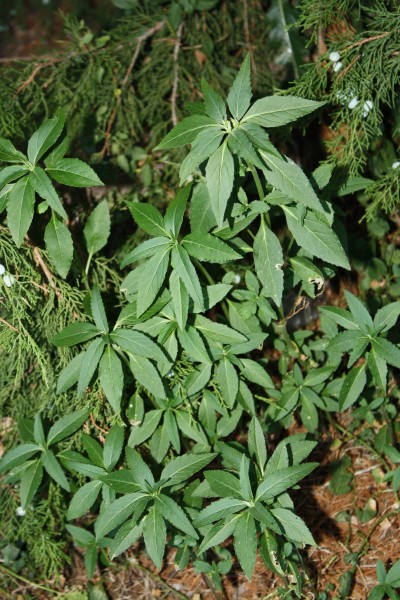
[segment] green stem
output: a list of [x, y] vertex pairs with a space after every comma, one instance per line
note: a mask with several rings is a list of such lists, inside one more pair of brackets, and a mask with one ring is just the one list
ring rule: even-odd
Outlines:
[[206, 269], [198, 259], [193, 259], [193, 261], [205, 277], [210, 285], [215, 285], [215, 282], [212, 277], [208, 272]]
[[0, 564], [0, 570], [7, 574], [11, 577], [15, 579], [19, 580], [27, 584], [28, 586], [37, 588], [50, 593], [57, 596], [62, 596], [61, 592], [55, 590], [34, 582], [33, 582], [26, 578], [10, 570], [4, 566]]

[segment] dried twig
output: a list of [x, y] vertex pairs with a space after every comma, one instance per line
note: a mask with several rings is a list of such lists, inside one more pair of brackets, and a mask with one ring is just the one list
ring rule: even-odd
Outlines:
[[33, 249], [34, 258], [37, 263], [41, 268], [50, 286], [54, 291], [59, 301], [61, 298], [61, 293], [58, 289], [55, 283], [52, 275], [46, 264], [41, 256], [39, 248], [31, 244]]
[[337, 76], [337, 80], [338, 80], [345, 75], [360, 58], [362, 54], [358, 54], [341, 73]]
[[4, 319], [0, 317], [0, 322], [1, 322], [7, 326], [14, 331], [18, 333], [19, 333], [19, 330], [13, 326]]
[[178, 62], [181, 45], [181, 41], [183, 28], [183, 23], [181, 23], [177, 30], [177, 35], [173, 55], [174, 66], [173, 73], [173, 81], [171, 97], [171, 119], [174, 126], [177, 126], [178, 120], [176, 110], [176, 102], [178, 89], [179, 77], [179, 62]]
[[142, 45], [147, 39], [151, 37], [160, 30], [161, 30], [165, 23], [165, 21], [160, 21], [155, 25], [136, 38], [136, 46], [129, 65], [124, 77], [121, 83], [120, 92], [117, 98], [115, 106], [112, 112], [106, 128], [104, 143], [103, 147], [100, 153], [100, 159], [104, 158], [105, 153], [109, 151], [109, 140], [112, 128], [116, 118], [118, 109], [121, 103], [122, 97], [140, 52]]

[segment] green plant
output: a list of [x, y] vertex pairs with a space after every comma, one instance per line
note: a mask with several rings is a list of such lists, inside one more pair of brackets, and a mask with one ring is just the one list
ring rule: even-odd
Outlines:
[[[76, 519], [87, 528], [65, 525], [74, 542], [85, 549], [85, 564], [89, 579], [93, 577], [99, 550], [102, 562], [124, 553], [143, 536], [146, 551], [158, 569], [168, 546], [179, 548], [174, 561], [182, 569], [193, 559], [197, 571], [209, 574], [217, 587], [232, 565], [229, 542], [246, 576], [251, 579], [258, 549], [266, 566], [283, 579], [282, 597], [301, 596], [306, 579], [300, 550], [316, 543], [288, 492], [317, 467], [318, 462], [303, 463], [317, 445], [319, 424], [332, 414], [348, 409], [364, 394], [358, 410], [388, 409], [390, 402], [368, 402], [370, 394], [385, 392], [389, 367], [400, 367], [400, 349], [385, 337], [399, 319], [400, 302], [390, 302], [377, 310], [374, 319], [357, 297], [346, 291], [349, 311], [334, 307], [320, 308], [323, 336], [308, 330], [290, 331], [286, 324], [297, 313], [300, 302], [320, 297], [326, 283], [340, 268], [349, 270], [345, 233], [332, 200], [342, 183], [329, 165], [320, 165], [308, 179], [303, 170], [272, 143], [276, 129], [290, 125], [325, 105], [293, 96], [267, 96], [252, 102], [250, 59], [247, 55], [225, 100], [203, 79], [203, 101], [189, 104], [191, 115], [176, 125], [156, 147], [158, 160], [168, 161], [175, 148], [192, 144], [180, 167], [181, 190], [159, 210], [152, 204], [131, 199], [110, 214], [107, 198], [100, 201], [87, 220], [82, 232], [71, 227], [77, 252], [73, 259], [71, 230], [54, 215], [66, 216], [55, 189], [36, 163], [42, 156], [48, 172], [61, 184], [86, 186], [101, 183], [88, 166], [75, 159], [65, 159], [66, 142], [47, 155], [65, 125], [61, 111], [41, 126], [28, 143], [28, 158], [23, 157], [8, 141], [2, 141], [2, 159], [18, 163], [0, 172], [4, 185], [9, 186], [8, 176], [21, 178], [3, 193], [4, 205], [13, 206], [20, 180], [29, 192], [20, 205], [17, 237], [12, 218], [9, 227], [16, 243], [20, 245], [33, 217], [33, 188], [54, 210], [44, 236], [49, 256], [59, 274], [81, 290], [83, 309], [73, 313], [73, 321], [49, 332], [48, 339], [60, 361], [58, 382], [51, 389], [60, 404], [71, 398], [80, 409], [56, 420], [46, 433], [38, 410], [34, 420], [21, 420], [22, 444], [8, 451], [0, 462], [7, 486], [19, 481], [22, 508], [38, 501], [37, 489], [45, 484], [43, 469], [64, 490], [72, 493], [63, 521]], [[141, 232], [129, 247], [115, 243], [122, 268], [138, 263], [122, 280], [117, 276], [101, 278], [93, 256], [114, 240], [109, 232], [129, 211]], [[48, 229], [56, 224], [68, 242], [57, 239], [58, 255], [48, 240]], [[284, 435], [298, 415], [310, 434]], [[96, 438], [88, 414], [100, 420], [102, 436]], [[398, 488], [398, 474], [388, 468], [385, 476]], [[385, 450], [390, 460], [398, 462], [397, 450]], [[352, 346], [347, 365], [340, 358]], [[372, 375], [367, 394], [367, 366]], [[284, 437], [281, 441], [267, 437], [271, 433]], [[50, 447], [61, 442], [56, 456]], [[77, 355], [68, 349], [80, 345]], [[289, 308], [284, 304], [294, 291]], [[338, 333], [338, 324], [348, 331]]]

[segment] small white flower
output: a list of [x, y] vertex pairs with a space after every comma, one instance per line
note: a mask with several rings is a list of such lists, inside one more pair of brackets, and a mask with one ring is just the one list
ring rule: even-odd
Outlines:
[[354, 109], [359, 103], [359, 101], [357, 97], [355, 97], [349, 102], [348, 107], [350, 110]]
[[370, 110], [373, 108], [373, 102], [371, 100], [367, 100], [364, 104], [364, 109], [369, 111]]
[[335, 63], [339, 61], [340, 60], [340, 56], [339, 52], [335, 51], [329, 54], [329, 59], [333, 62]]
[[392, 168], [395, 169], [399, 168], [400, 166], [400, 161], [396, 161], [392, 164]]
[[26, 514], [26, 511], [21, 507], [23, 506], [19, 506], [16, 510], [16, 512], [17, 516], [22, 517]]
[[342, 67], [343, 66], [342, 62], [338, 61], [340, 62], [336, 62], [333, 66], [333, 68], [334, 72], [338, 72]]
[[11, 275], [7, 274], [3, 276], [3, 281], [6, 286], [10, 288], [15, 282], [15, 278]]
[[4, 274], [6, 269], [5, 268], [1, 263], [0, 266], [0, 275], [3, 275]]
[[283, 264], [277, 263], [276, 265], [275, 263], [275, 269], [277, 270], [281, 270], [282, 272]]
[[234, 282], [235, 284], [239, 284], [241, 281], [241, 276], [239, 274], [235, 274], [234, 278]]
[[363, 118], [366, 118], [368, 115], [369, 111], [367, 110], [363, 110], [362, 115]]
[[168, 377], [170, 378], [174, 377], [174, 373], [171, 369], [167, 374]]

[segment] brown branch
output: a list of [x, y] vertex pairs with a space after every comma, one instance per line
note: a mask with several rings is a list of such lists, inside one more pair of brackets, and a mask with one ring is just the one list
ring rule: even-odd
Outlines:
[[106, 430], [101, 427], [96, 423], [92, 413], [90, 413], [90, 419], [94, 427], [98, 430], [106, 435], [108, 434], [108, 430]]
[[4, 319], [0, 317], [0, 322], [1, 322], [7, 326], [14, 331], [18, 333], [19, 333], [19, 330], [13, 326]]
[[388, 36], [392, 33], [387, 31], [380, 34], [359, 40], [359, 41], [352, 44], [343, 50], [346, 51], [353, 48], [361, 46], [367, 43], [381, 39]]
[[100, 153], [100, 159], [103, 159], [106, 152], [109, 152], [109, 140], [112, 128], [116, 118], [118, 109], [121, 103], [122, 97], [140, 52], [142, 45], [147, 39], [151, 37], [160, 30], [161, 30], [165, 23], [165, 21], [160, 21], [155, 25], [136, 38], [136, 46], [129, 65], [121, 84], [118, 97], [117, 96], [116, 104], [112, 112], [106, 129], [103, 148]]
[[20, 85], [16, 91], [17, 96], [25, 87], [26, 87], [31, 83], [32, 83], [39, 71], [45, 66], [41, 64], [38, 64], [33, 70], [29, 77]]
[[174, 126], [177, 126], [178, 120], [176, 110], [176, 103], [178, 90], [179, 78], [179, 62], [178, 62], [181, 45], [181, 41], [183, 28], [183, 23], [181, 23], [177, 30], [177, 35], [173, 55], [174, 66], [173, 75], [173, 81], [171, 97], [171, 119]]
[[340, 72], [336, 79], [338, 80], [345, 75], [360, 58], [362, 54], [358, 54], [341, 73]]
[[55, 283], [52, 275], [46, 264], [41, 256], [39, 248], [31, 244], [35, 260], [42, 270], [50, 286], [55, 292], [55, 293], [59, 301], [61, 298], [61, 293], [58, 289]]

